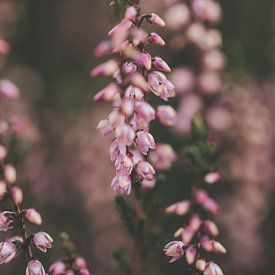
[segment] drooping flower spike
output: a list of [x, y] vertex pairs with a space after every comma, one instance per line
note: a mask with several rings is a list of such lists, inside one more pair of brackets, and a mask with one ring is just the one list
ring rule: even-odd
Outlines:
[[[167, 63], [159, 56], [153, 56], [148, 52], [147, 47], [150, 43], [162, 46], [166, 44], [162, 37], [154, 32], [148, 33], [141, 28], [142, 23], [146, 21], [161, 27], [165, 26], [165, 22], [155, 13], [140, 15], [135, 6], [131, 6], [126, 9], [124, 17], [114, 28], [109, 31], [110, 39], [100, 43], [95, 50], [95, 56], [104, 56], [112, 53], [112, 58], [104, 63], [99, 65], [91, 71], [91, 76], [111, 76], [115, 80], [94, 96], [95, 100], [113, 101], [113, 109], [106, 119], [99, 122], [98, 127], [99, 131], [105, 136], [109, 135], [113, 132], [114, 136], [110, 150], [111, 159], [114, 163], [116, 168], [116, 175], [112, 181], [111, 185], [117, 195], [130, 195], [132, 186], [132, 177], [135, 173], [141, 182], [144, 188], [152, 188], [155, 184], [155, 169], [147, 160], [147, 155], [151, 152], [158, 148], [155, 139], [150, 132], [150, 122], [158, 118], [161, 123], [168, 126], [173, 126], [176, 121], [177, 117], [176, 111], [170, 106], [166, 105], [161, 105], [156, 109], [148, 102], [148, 97], [154, 94], [165, 101], [175, 96], [175, 86], [169, 81], [164, 73], [172, 71]], [[157, 169], [168, 169], [175, 158], [175, 154], [171, 146], [168, 149], [160, 146], [158, 152], [152, 158], [156, 165]], [[134, 161], [136, 155], [140, 152], [138, 161]], [[167, 160], [164, 158], [168, 156]]]

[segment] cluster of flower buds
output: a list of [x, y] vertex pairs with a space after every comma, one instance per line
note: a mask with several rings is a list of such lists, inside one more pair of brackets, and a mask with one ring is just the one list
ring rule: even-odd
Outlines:
[[183, 0], [165, 0], [169, 2], [169, 7], [164, 16], [168, 27], [174, 34], [171, 40], [171, 46], [180, 50], [184, 49], [184, 53], [192, 57], [185, 59], [190, 61], [175, 69], [171, 75], [171, 79], [175, 86], [177, 94], [181, 97], [181, 101], [178, 111], [178, 121], [174, 127], [181, 133], [188, 133], [191, 127], [191, 122], [195, 115], [199, 113], [204, 113], [209, 122], [215, 129], [215, 120], [212, 124], [212, 112], [219, 108], [221, 114], [222, 107], [213, 106], [212, 100], [221, 90], [222, 87], [221, 74], [226, 62], [224, 54], [221, 52], [222, 40], [222, 34], [214, 27], [222, 20], [222, 12], [220, 4], [218, 0], [193, 0], [189, 1]]
[[[172, 70], [160, 56], [152, 57], [146, 49], [150, 44], [165, 45], [165, 41], [155, 32], [148, 33], [141, 28], [142, 23], [146, 21], [161, 27], [165, 26], [165, 22], [155, 13], [139, 15], [138, 9], [130, 5], [126, 10], [124, 17], [109, 33], [110, 39], [102, 42], [94, 49], [97, 57], [105, 56], [111, 53], [113, 58], [98, 66], [91, 71], [92, 76], [112, 76], [114, 81], [94, 96], [95, 100], [112, 101], [113, 109], [106, 119], [99, 122], [98, 128], [104, 136], [114, 133], [114, 137], [110, 149], [110, 156], [115, 165], [116, 173], [111, 185], [117, 195], [129, 195], [131, 192], [133, 175], [137, 176], [141, 183], [143, 188], [152, 188], [155, 184], [155, 168], [160, 169], [167, 169], [175, 159], [175, 154], [171, 146], [162, 144], [157, 146], [154, 138], [150, 133], [150, 122], [158, 118], [161, 123], [168, 126], [173, 126], [177, 118], [177, 112], [169, 105], [162, 105], [155, 108], [148, 102], [151, 92], [165, 101], [175, 96], [175, 87], [167, 78], [164, 73], [168, 73]], [[148, 161], [147, 156], [149, 151], [157, 149], [150, 158], [155, 167]]]
[[[215, 263], [211, 261], [207, 261], [207, 253], [220, 253], [225, 254], [226, 250], [222, 244], [214, 239], [220, 234], [218, 228], [214, 222], [210, 220], [204, 220], [200, 214], [200, 213], [205, 212], [212, 214], [217, 214], [219, 211], [219, 206], [215, 200], [211, 198], [207, 192], [203, 189], [195, 188], [191, 200], [187, 200], [175, 203], [166, 208], [166, 212], [180, 216], [186, 216], [187, 222], [184, 227], [178, 229], [175, 233], [175, 238], [180, 238], [180, 241], [173, 241], [169, 243], [164, 247], [164, 251], [167, 256], [171, 257], [170, 263], [171, 263], [183, 257], [194, 273], [199, 272], [203, 273], [205, 275], [223, 275], [221, 268]], [[217, 172], [213, 172], [206, 175], [204, 179], [205, 184], [212, 185], [220, 179], [220, 174]]]
[[0, 264], [8, 263], [18, 254], [22, 251], [27, 255], [28, 261], [26, 272], [27, 275], [42, 275], [46, 274], [43, 266], [40, 261], [34, 258], [33, 251], [33, 246], [44, 253], [52, 247], [53, 240], [50, 235], [44, 232], [39, 232], [35, 234], [29, 234], [26, 230], [26, 224], [41, 225], [42, 221], [41, 215], [34, 208], [22, 209], [21, 207], [23, 200], [23, 194], [22, 190], [17, 184], [17, 172], [14, 166], [9, 163], [9, 144], [18, 128], [12, 123], [12, 118], [7, 115], [5, 105], [7, 100], [16, 100], [19, 96], [19, 90], [13, 83], [7, 80], [0, 80], [0, 106], [1, 110], [0, 125], [0, 204], [3, 203], [2, 210], [0, 213], [0, 231], [13, 234], [0, 243]]

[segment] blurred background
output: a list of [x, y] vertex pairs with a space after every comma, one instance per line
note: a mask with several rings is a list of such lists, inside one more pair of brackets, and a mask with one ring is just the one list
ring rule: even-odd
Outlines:
[[[115, 21], [113, 11], [105, 0], [0, 0], [0, 33], [3, 38], [11, 42], [11, 52], [8, 59], [0, 58], [1, 77], [10, 79], [18, 86], [22, 94], [22, 98], [14, 110], [19, 116], [25, 117], [27, 130], [24, 135], [21, 150], [24, 157], [20, 164], [21, 177], [27, 179], [25, 186], [29, 190], [27, 203], [35, 205], [44, 216], [44, 228], [56, 238], [61, 231], [68, 232], [78, 248], [79, 253], [87, 259], [94, 275], [121, 274], [112, 256], [113, 247], [130, 247], [130, 240], [115, 208], [113, 192], [110, 187], [110, 182], [114, 172], [108, 156], [109, 139], [103, 140], [96, 130], [97, 122], [106, 115], [111, 106], [92, 102], [92, 97], [104, 84], [104, 80], [90, 78], [89, 72], [99, 61], [93, 57], [93, 49], [102, 40]], [[275, 0], [224, 0], [222, 2], [224, 17], [220, 27], [224, 38], [223, 49], [227, 57], [227, 66], [224, 75], [225, 83], [223, 99], [230, 111], [233, 124], [222, 136], [225, 145], [219, 156], [219, 166], [225, 177], [223, 183], [214, 195], [221, 204], [223, 210], [217, 221], [221, 228], [222, 240], [230, 252], [219, 260], [226, 274], [235, 275], [275, 275], [275, 233], [275, 218], [274, 151], [275, 83], [274, 79], [275, 45]], [[165, 9], [165, 1], [155, 0], [145, 1], [141, 0], [142, 11], [152, 11], [162, 14]], [[19, 274], [25, 264], [18, 258], [15, 265], [11, 264], [0, 268], [0, 274]], [[43, 257], [47, 266], [60, 254], [57, 243], [54, 251]], [[172, 64], [178, 63], [179, 54], [174, 55], [163, 49], [162, 56]], [[164, 274], [181, 274], [182, 266], [176, 264], [169, 269], [166, 265]], [[173, 179], [176, 185], [181, 186], [183, 178]], [[167, 188], [166, 192], [174, 192], [175, 188]], [[166, 262], [166, 257], [162, 256], [161, 261]], [[171, 227], [176, 228], [176, 221]]]

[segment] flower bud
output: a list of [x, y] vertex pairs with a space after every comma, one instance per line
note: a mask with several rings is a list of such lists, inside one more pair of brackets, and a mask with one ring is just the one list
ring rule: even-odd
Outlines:
[[207, 211], [213, 214], [218, 214], [220, 212], [220, 208], [216, 201], [210, 198], [208, 198], [202, 205], [206, 211]]
[[163, 19], [158, 16], [157, 14], [153, 13], [150, 14], [146, 17], [148, 22], [152, 24], [159, 25], [157, 26], [164, 27], [166, 25]]
[[7, 189], [7, 186], [5, 182], [4, 181], [0, 181], [0, 200], [3, 198], [6, 193]]
[[135, 103], [135, 111], [138, 117], [149, 122], [155, 119], [155, 109], [148, 103], [143, 101], [139, 101]]
[[119, 90], [116, 84], [112, 83], [108, 85], [105, 88], [100, 91], [94, 96], [94, 100], [102, 100], [111, 101], [115, 99], [118, 94]]
[[75, 260], [75, 265], [80, 269], [87, 269], [87, 264], [84, 258], [82, 257], [77, 257]]
[[8, 263], [9, 262], [13, 259], [17, 252], [15, 244], [14, 244], [11, 242], [4, 242], [0, 243], [0, 264]]
[[48, 251], [46, 250], [52, 248], [52, 246], [53, 240], [50, 235], [44, 232], [39, 232], [35, 234], [33, 238], [33, 241], [36, 247], [41, 251], [45, 253]]
[[145, 52], [140, 52], [142, 53], [138, 53], [134, 58], [134, 61], [140, 66], [146, 68], [144, 69], [150, 70], [152, 65], [152, 59], [150, 54]]
[[99, 65], [91, 71], [91, 75], [94, 77], [103, 76], [112, 76], [118, 69], [118, 65], [116, 61], [114, 60], [110, 60], [105, 63]]
[[111, 186], [118, 196], [119, 195], [129, 195], [131, 192], [131, 180], [129, 176], [127, 175], [118, 175], [114, 177], [112, 181]]
[[4, 145], [0, 145], [0, 161], [2, 161], [6, 158], [7, 154], [7, 150], [5, 146]]
[[158, 57], [154, 57], [153, 60], [153, 64], [155, 68], [159, 70], [165, 72], [169, 72], [167, 73], [171, 72], [171, 68], [168, 65], [162, 58]]
[[214, 184], [215, 183], [221, 179], [221, 177], [220, 173], [216, 172], [212, 172], [212, 173], [207, 174], [204, 179], [206, 183], [210, 184]]
[[204, 220], [204, 224], [203, 227], [205, 231], [209, 234], [214, 237], [218, 236], [219, 232], [218, 228], [214, 222], [209, 220], [205, 221]]
[[221, 80], [218, 73], [212, 72], [205, 72], [200, 75], [198, 80], [199, 84], [200, 87], [205, 94], [212, 95], [220, 91], [222, 85]]
[[177, 156], [175, 152], [172, 147], [168, 144], [158, 144], [156, 147], [156, 149], [150, 153], [149, 158], [154, 167], [160, 170], [166, 170], [170, 168], [174, 161], [175, 162], [177, 158]]
[[189, 200], [185, 200], [185, 201], [175, 203], [166, 208], [166, 213], [174, 213], [180, 216], [182, 216], [188, 213], [190, 209], [191, 204]]
[[196, 268], [197, 269], [202, 272], [204, 271], [206, 267], [206, 263], [205, 260], [201, 259], [198, 259], [195, 264]]
[[225, 248], [220, 242], [214, 241], [212, 243], [213, 247], [213, 250], [211, 251], [218, 253], [226, 254], [226, 252], [227, 252]]
[[180, 258], [184, 255], [184, 249], [183, 251], [184, 243], [180, 241], [172, 241], [165, 246], [163, 251], [164, 251], [166, 256], [171, 257], [172, 257], [169, 263], [173, 263], [174, 262]]
[[136, 171], [138, 176], [143, 179], [152, 179], [155, 173], [155, 171], [153, 167], [149, 162], [145, 161], [140, 161], [137, 166]]
[[8, 164], [6, 166], [5, 164], [4, 171], [4, 176], [7, 182], [10, 183], [15, 183], [15, 182], [17, 178], [16, 171], [14, 167], [12, 165]]
[[196, 214], [193, 214], [190, 220], [189, 224], [190, 228], [192, 228], [193, 231], [196, 232], [198, 231], [200, 227], [202, 222], [201, 221], [200, 217]]
[[13, 187], [11, 190], [11, 196], [12, 200], [16, 206], [17, 205], [18, 205], [22, 203], [23, 201], [23, 193], [21, 189], [22, 188], [17, 187]]
[[153, 177], [149, 179], [147, 178], [143, 179], [141, 185], [142, 185], [142, 189], [145, 190], [154, 188], [156, 184], [156, 180], [154, 176]]
[[125, 123], [119, 126], [115, 129], [115, 135], [118, 139], [121, 144], [130, 145], [131, 145], [135, 137], [135, 132], [133, 128], [129, 125]]
[[189, 69], [182, 67], [184, 68], [178, 68], [174, 70], [173, 71], [170, 77], [170, 78], [172, 82], [175, 86], [177, 93], [185, 93], [189, 91], [193, 88], [195, 81], [193, 72]]
[[32, 223], [37, 225], [41, 225], [42, 224], [42, 220], [41, 216], [35, 209], [31, 208], [29, 209], [27, 209], [25, 215], [26, 219]]
[[105, 41], [100, 42], [97, 47], [96, 47], [94, 51], [94, 55], [97, 57], [102, 57], [110, 53], [111, 51], [111, 43], [107, 40], [103, 40]]
[[185, 244], [189, 244], [193, 238], [194, 237], [194, 233], [195, 233], [191, 227], [189, 226], [188, 226], [184, 228], [183, 229], [181, 233], [181, 236], [182, 240]]
[[135, 7], [131, 6], [126, 9], [124, 18], [129, 20], [133, 20], [137, 15], [137, 11]]
[[137, 70], [137, 66], [132, 62], [125, 62], [122, 67], [122, 69], [123, 73], [127, 74], [131, 74], [136, 72]]
[[211, 242], [207, 236], [204, 236], [200, 238], [200, 242], [201, 246], [204, 250], [208, 252], [212, 252], [213, 251], [213, 247], [212, 240]]
[[133, 114], [134, 108], [134, 101], [128, 98], [123, 98], [121, 101], [120, 106], [120, 110], [123, 114], [127, 116], [131, 116]]
[[30, 262], [29, 260], [26, 270], [26, 275], [46, 275], [46, 273], [43, 266], [40, 261], [36, 260], [31, 260]]
[[161, 123], [167, 126], [173, 126], [175, 123], [177, 119], [177, 114], [174, 108], [168, 105], [161, 105], [163, 106], [158, 106], [157, 111], [157, 115]]
[[134, 86], [136, 86], [144, 91], [147, 91], [148, 89], [148, 84], [144, 77], [143, 76], [143, 75], [138, 72], [136, 72], [130, 75], [130, 80]]
[[209, 262], [209, 264], [208, 262], [205, 270], [203, 274], [206, 275], [223, 275], [223, 273], [220, 267], [216, 264], [212, 262]]
[[151, 149], [155, 149], [156, 147], [156, 145], [153, 137], [150, 133], [142, 131], [140, 131], [136, 133], [136, 137], [135, 141], [137, 149], [142, 153], [142, 154], [147, 155], [149, 150]]
[[56, 262], [50, 266], [49, 271], [51, 275], [60, 275], [65, 273], [66, 269], [66, 267], [64, 263], [60, 261], [58, 261]]
[[8, 80], [1, 80], [0, 83], [0, 95], [9, 100], [14, 100], [18, 99], [20, 94], [19, 90], [15, 84]]
[[91, 275], [91, 274], [88, 269], [81, 269], [79, 272], [80, 275]]
[[12, 227], [9, 225], [11, 224], [11, 220], [5, 215], [5, 212], [0, 212], [0, 232], [5, 232]]
[[195, 261], [195, 259], [197, 255], [197, 250], [194, 246], [190, 246], [186, 249], [185, 254], [186, 261], [188, 265], [192, 265]]
[[149, 34], [148, 39], [149, 42], [162, 46], [166, 45], [165, 44], [165, 42], [162, 37], [157, 34], [158, 33], [153, 32]]

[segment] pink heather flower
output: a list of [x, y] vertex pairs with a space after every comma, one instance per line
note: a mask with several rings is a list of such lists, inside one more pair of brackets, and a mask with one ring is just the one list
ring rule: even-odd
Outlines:
[[138, 54], [134, 57], [134, 61], [140, 66], [143, 67], [148, 70], [150, 70], [152, 65], [152, 59], [150, 54], [145, 52], [140, 52], [142, 53], [136, 53]]
[[141, 183], [142, 187], [143, 190], [152, 189], [154, 188], [156, 184], [156, 180], [154, 176], [153, 178], [149, 179], [145, 178], [146, 179], [143, 179]]
[[35, 209], [31, 208], [29, 209], [27, 209], [25, 215], [26, 219], [32, 223], [37, 225], [41, 225], [42, 224], [42, 220], [41, 216]]
[[0, 244], [0, 264], [2, 264], [10, 262], [15, 256], [17, 251], [16, 248], [15, 244], [14, 244], [11, 242], [3, 242], [1, 243]]
[[0, 39], [0, 54], [8, 54], [10, 50], [10, 47], [8, 42], [2, 39]]
[[140, 29], [133, 29], [131, 35], [132, 33], [133, 40], [132, 38], [132, 43], [137, 46], [141, 43], [144, 44], [146, 41], [148, 36], [146, 32], [144, 30]]
[[14, 183], [16, 180], [17, 179], [16, 172], [15, 168], [12, 165], [8, 164], [6, 166], [5, 164], [4, 170], [4, 174], [5, 178], [8, 183]]
[[126, 153], [128, 154], [122, 155], [117, 159], [115, 164], [117, 172], [123, 175], [124, 174], [130, 175], [134, 166], [133, 159], [133, 155], [130, 153]]
[[6, 216], [5, 212], [0, 212], [0, 231], [4, 232], [11, 228], [11, 220]]
[[125, 90], [125, 92], [124, 97], [127, 98], [131, 98], [136, 100], [140, 100], [140, 101], [144, 99], [144, 94], [141, 89], [138, 88], [131, 85]]
[[172, 147], [168, 144], [158, 144], [156, 147], [156, 149], [154, 151], [150, 152], [149, 158], [151, 162], [157, 169], [162, 170], [166, 170], [170, 168], [172, 164], [176, 159], [177, 157], [175, 152]]
[[119, 195], [129, 195], [131, 191], [131, 180], [129, 176], [127, 175], [116, 175], [112, 181], [111, 186], [118, 196]]
[[30, 260], [28, 264], [26, 270], [26, 275], [46, 275], [46, 273], [43, 266], [40, 261], [36, 260]]
[[225, 58], [221, 51], [220, 51], [216, 49], [212, 49], [214, 50], [207, 51], [204, 56], [203, 59], [203, 64], [206, 70], [221, 70], [224, 68], [225, 64]]
[[[113, 28], [109, 31], [108, 35], [111, 37], [114, 37], [116, 41], [117, 42], [120, 40], [121, 40], [121, 42], [125, 41], [126, 37], [127, 39], [128, 30], [131, 28], [132, 24], [128, 19], [125, 19], [123, 20]], [[117, 43], [115, 45], [119, 45]], [[120, 39], [118, 39], [119, 36]]]
[[77, 257], [75, 260], [75, 265], [80, 269], [87, 269], [87, 264], [84, 258], [82, 257]]
[[142, 154], [137, 150], [131, 150], [131, 153], [133, 157], [133, 164], [135, 165], [139, 163], [139, 162], [144, 160], [144, 158]]
[[111, 144], [110, 149], [110, 155], [111, 161], [115, 161], [119, 159], [121, 156], [126, 155], [126, 145], [120, 143], [118, 139], [114, 139]]
[[188, 265], [192, 265], [195, 261], [197, 254], [197, 250], [194, 246], [190, 246], [186, 249], [185, 254], [186, 261]]
[[149, 42], [162, 46], [166, 45], [165, 44], [165, 42], [161, 36], [154, 32], [153, 32], [149, 34], [148, 39]]
[[206, 268], [203, 274], [206, 275], [223, 275], [223, 273], [221, 269], [218, 265], [213, 262], [209, 262], [208, 264], [207, 262]]
[[153, 66], [157, 69], [164, 72], [169, 72], [167, 73], [171, 72], [171, 68], [168, 65], [162, 58], [158, 57], [154, 57], [153, 60]]
[[202, 43], [202, 41], [205, 37], [205, 33], [206, 31], [204, 26], [200, 23], [194, 23], [188, 27], [186, 35], [187, 35], [187, 39], [192, 43], [197, 44], [195, 45], [200, 46]]
[[15, 100], [19, 98], [20, 94], [19, 90], [15, 84], [8, 80], [1, 80], [0, 83], [0, 95], [7, 99], [11, 100]]
[[215, 237], [218, 236], [219, 232], [219, 230], [215, 223], [213, 221], [209, 220], [203, 222], [203, 227], [206, 232], [210, 235]]
[[149, 162], [145, 161], [141, 161], [137, 164], [136, 171], [138, 176], [143, 179], [146, 179], [150, 180], [154, 178], [155, 171], [153, 167]]
[[216, 241], [212, 241], [212, 247], [213, 247], [212, 251], [216, 253], [226, 254], [227, 252], [225, 248], [221, 243]]
[[86, 269], [82, 269], [79, 271], [80, 275], [89, 275], [92, 273], [88, 272], [90, 271]]
[[217, 93], [221, 88], [221, 80], [218, 74], [219, 73], [209, 72], [203, 72], [199, 77], [198, 82], [199, 80], [199, 85], [202, 90], [205, 94], [209, 94], [211, 95]]
[[161, 27], [164, 27], [166, 25], [164, 21], [161, 17], [154, 13], [152, 13], [148, 15], [147, 20], [150, 23], [157, 25]]
[[64, 263], [60, 261], [58, 261], [56, 262], [50, 266], [49, 271], [51, 275], [60, 275], [65, 273], [66, 269], [66, 267]]
[[185, 244], [189, 244], [193, 238], [195, 233], [193, 229], [194, 228], [189, 227], [191, 226], [186, 226], [188, 227], [183, 228], [181, 232], [181, 236], [182, 240]]
[[3, 198], [7, 191], [7, 186], [5, 182], [4, 181], [0, 181], [0, 200]]
[[16, 186], [17, 187], [13, 187], [10, 192], [11, 196], [13, 202], [17, 205], [21, 204], [23, 201], [23, 191], [20, 189], [22, 188], [20, 188]]
[[148, 75], [148, 81], [149, 87], [152, 92], [158, 96], [160, 96], [162, 99], [167, 101], [169, 99], [168, 98], [176, 96], [175, 95], [175, 88], [173, 84], [168, 80], [164, 74], [160, 72], [154, 71]]
[[157, 115], [161, 123], [167, 126], [173, 126], [175, 123], [177, 119], [177, 114], [174, 108], [168, 105], [160, 105], [162, 106], [158, 106], [157, 111]]
[[129, 117], [133, 114], [134, 110], [134, 101], [131, 99], [127, 98], [123, 98], [120, 103], [120, 112], [124, 114], [124, 115]]
[[150, 122], [150, 121], [155, 119], [155, 109], [148, 103], [144, 101], [137, 101], [135, 104], [135, 112], [138, 117], [139, 118], [146, 121], [146, 122]]
[[94, 55], [97, 57], [102, 57], [110, 53], [111, 51], [111, 47], [112, 49], [110, 41], [106, 40], [101, 42], [100, 42], [97, 47], [96, 47], [94, 51]]
[[165, 15], [165, 20], [168, 28], [172, 29], [173, 30], [177, 30], [181, 28], [187, 24], [189, 22], [190, 18], [190, 14], [189, 9], [187, 5], [183, 3], [178, 3], [169, 8]]
[[206, 251], [208, 252], [212, 252], [213, 250], [213, 245], [211, 240], [208, 240], [210, 239], [206, 236], [202, 236], [204, 237], [201, 237], [199, 242], [200, 242], [201, 247]]
[[201, 259], [199, 259], [197, 260], [196, 261], [195, 265], [196, 269], [197, 269], [202, 272], [204, 272], [206, 268], [206, 264], [205, 260]]
[[119, 97], [119, 89], [116, 84], [112, 83], [108, 85], [105, 88], [100, 91], [94, 96], [94, 100], [98, 100], [111, 101], [117, 98], [118, 95]]
[[65, 274], [66, 275], [75, 275], [75, 272], [72, 270], [67, 270]]
[[200, 227], [202, 222], [200, 218], [197, 214], [193, 214], [191, 218], [189, 223], [189, 227], [195, 232], [199, 230]]
[[153, 137], [150, 133], [143, 131], [138, 131], [136, 134], [135, 142], [137, 148], [142, 154], [147, 155], [149, 150], [151, 149], [155, 149], [156, 147], [156, 145]]
[[6, 146], [0, 145], [0, 161], [2, 161], [6, 158], [7, 154], [7, 149], [4, 147]]
[[220, 212], [220, 208], [216, 201], [211, 198], [207, 198], [209, 199], [206, 199], [202, 205], [206, 211], [207, 211], [213, 214], [218, 214]]
[[125, 19], [132, 20], [137, 16], [137, 10], [132, 6], [131, 6], [127, 8], [125, 14]]
[[39, 232], [35, 234], [33, 238], [33, 241], [36, 247], [41, 251], [45, 253], [48, 251], [46, 250], [52, 248], [52, 246], [53, 240], [50, 235], [44, 232]]
[[209, 197], [207, 192], [202, 189], [198, 189], [197, 191], [196, 189], [195, 196], [195, 200], [198, 204], [202, 204], [201, 205], [205, 203], [205, 202]]
[[110, 134], [114, 129], [114, 126], [108, 118], [103, 120], [102, 120], [98, 123], [97, 128], [100, 132], [103, 135], [101, 136], [106, 136]]
[[180, 258], [184, 255], [184, 251], [183, 246], [184, 248], [184, 243], [180, 241], [173, 241], [169, 243], [164, 247], [165, 256], [172, 257], [169, 263], [173, 263], [174, 262]]
[[220, 173], [216, 172], [212, 172], [208, 174], [207, 174], [204, 179], [206, 183], [207, 182], [209, 184], [213, 184], [220, 180], [221, 178], [221, 177]]
[[166, 208], [166, 213], [172, 213], [177, 215], [182, 216], [188, 213], [190, 209], [191, 206], [191, 202], [189, 200], [185, 200], [185, 201], [178, 202], [171, 205]]
[[148, 84], [143, 75], [138, 72], [134, 72], [136, 73], [131, 74], [129, 80], [130, 78], [131, 83], [135, 86], [136, 86], [144, 91], [147, 91], [148, 89]]
[[137, 70], [137, 65], [132, 62], [128, 61], [124, 63], [123, 64], [122, 69], [123, 73], [127, 74], [131, 74], [136, 72]]
[[135, 132], [133, 128], [129, 125], [125, 123], [123, 124], [118, 126], [115, 130], [115, 135], [116, 137], [122, 145], [123, 144], [128, 145], [128, 146], [132, 144], [134, 140], [135, 136]]
[[118, 69], [118, 65], [116, 61], [114, 60], [110, 60], [105, 63], [99, 65], [91, 71], [91, 75], [94, 76], [112, 76]]

